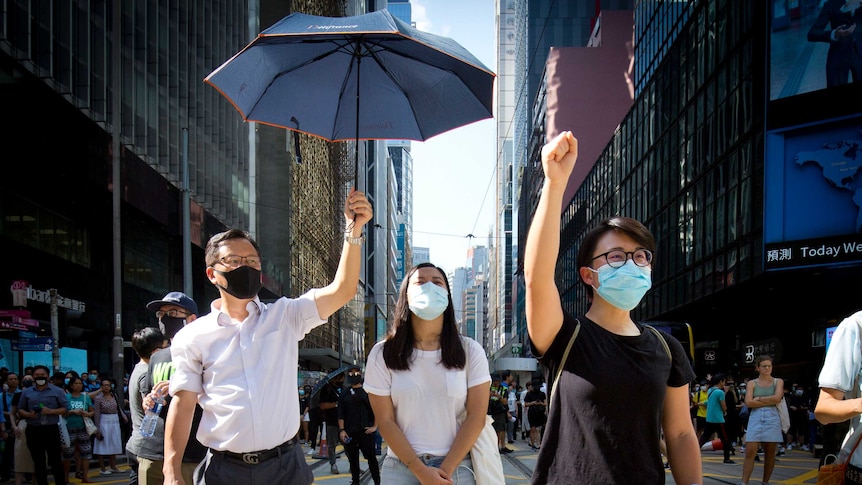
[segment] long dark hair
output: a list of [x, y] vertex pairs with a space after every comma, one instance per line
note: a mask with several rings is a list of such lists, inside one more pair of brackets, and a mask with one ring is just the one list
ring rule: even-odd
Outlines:
[[443, 323], [440, 337], [441, 361], [447, 369], [463, 369], [466, 364], [466, 356], [457, 327], [451, 293], [445, 273], [442, 269], [431, 263], [421, 263], [410, 270], [402, 281], [397, 302], [390, 327], [387, 333], [382, 352], [387, 368], [394, 370], [408, 370], [410, 366], [410, 361], [414, 352], [415, 341], [413, 325], [413, 315], [409, 308], [407, 293], [410, 277], [420, 269], [428, 267], [434, 268], [441, 273], [445, 282], [448, 295], [448, 305], [443, 314]]

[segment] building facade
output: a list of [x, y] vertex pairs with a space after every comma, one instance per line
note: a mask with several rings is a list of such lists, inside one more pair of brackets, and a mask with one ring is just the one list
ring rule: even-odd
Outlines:
[[[111, 346], [118, 336], [127, 342], [136, 329], [157, 323], [143, 305], [173, 290], [186, 290], [205, 314], [217, 293], [205, 277], [203, 247], [212, 235], [228, 228], [248, 229], [260, 245], [264, 262], [262, 300], [297, 296], [307, 289], [327, 284], [335, 273], [343, 238], [343, 201], [354, 178], [352, 144], [332, 144], [313, 137], [244, 121], [228, 101], [201, 80], [274, 22], [292, 12], [281, 2], [228, 3], [215, 8], [208, 2], [189, 0], [170, 5], [150, 2], [41, 2], [11, 5], [0, 21], [0, 99], [14, 117], [5, 116], [3, 134], [9, 154], [16, 145], [28, 157], [12, 161], [2, 182], [0, 236], [3, 248], [16, 256], [0, 272], [0, 282], [38, 292], [54, 287], [63, 298], [82, 303], [76, 308], [60, 308], [55, 332], [59, 346], [86, 350], [89, 368], [112, 369]], [[358, 297], [300, 343], [301, 367], [320, 370], [363, 360], [368, 279], [364, 276]], [[11, 350], [11, 341], [50, 335], [50, 307], [40, 300], [17, 301], [13, 296], [0, 299], [5, 330], [0, 330], [0, 344], [11, 368], [26, 364], [24, 353]], [[378, 260], [388, 258], [396, 230], [386, 214], [391, 186], [385, 181], [371, 197], [376, 215], [393, 235], [368, 236]], [[379, 7], [372, 2], [319, 0], [293, 6], [307, 13], [329, 16], [355, 15]], [[385, 150], [363, 142], [361, 170], [381, 159], [380, 172], [390, 179]], [[367, 256], [365, 267], [383, 267], [378, 293], [394, 278], [394, 271]], [[137, 357], [126, 347], [124, 367], [129, 370]], [[190, 199], [187, 217], [181, 201]], [[364, 182], [378, 174], [358, 176]]]
[[[593, 165], [562, 212], [562, 244], [557, 273], [565, 310], [582, 315], [588, 304], [575, 267], [575, 255], [586, 232], [604, 218], [619, 214], [643, 220], [657, 238], [657, 249], [652, 271], [653, 287], [635, 313], [638, 319], [689, 322], [695, 339], [694, 367], [699, 376], [720, 371], [754, 376], [753, 359], [760, 354], [771, 354], [777, 363], [775, 375], [811, 386], [822, 363], [827, 330], [860, 306], [854, 295], [862, 270], [859, 210], [846, 204], [858, 188], [852, 183], [860, 168], [853, 146], [858, 146], [862, 108], [862, 82], [826, 87], [823, 69], [826, 45], [811, 45], [805, 37], [818, 13], [816, 5], [805, 3], [793, 17], [773, 9], [770, 2], [704, 0], [687, 2], [640, 2], [635, 10], [635, 102], [597, 159], [582, 161]], [[542, 178], [538, 158], [531, 158], [532, 201]], [[844, 176], [834, 177], [839, 166]]]

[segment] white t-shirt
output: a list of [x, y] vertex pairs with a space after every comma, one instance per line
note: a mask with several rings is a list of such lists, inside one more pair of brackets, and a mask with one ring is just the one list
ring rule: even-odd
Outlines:
[[[862, 379], [856, 379], [862, 372], [862, 328], [862, 310], [848, 317], [841, 322], [834, 332], [818, 381], [821, 388], [828, 388], [843, 391], [846, 399], [862, 397]], [[862, 429], [860, 415], [851, 418], [850, 430], [845, 438], [838, 458], [838, 462], [843, 462], [857, 440]], [[850, 461], [853, 466], [862, 467], [862, 444], [860, 444]]]
[[[476, 341], [462, 336], [467, 356], [467, 361], [464, 369], [446, 369], [440, 361], [441, 351], [423, 351], [415, 348], [409, 371], [393, 371], [386, 366], [382, 353], [384, 341], [375, 344], [368, 356], [365, 376], [364, 389], [370, 394], [391, 397], [396, 423], [417, 454], [447, 455], [458, 431], [458, 417], [465, 409], [468, 388], [491, 381], [488, 363], [484, 351]], [[392, 449], [388, 448], [387, 454], [397, 457]]]

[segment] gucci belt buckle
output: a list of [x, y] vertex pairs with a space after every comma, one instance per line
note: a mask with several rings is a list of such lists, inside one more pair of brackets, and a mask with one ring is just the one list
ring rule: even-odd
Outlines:
[[259, 455], [259, 453], [246, 453], [242, 454], [242, 461], [248, 464], [255, 464], [253, 465], [259, 464], [260, 460]]

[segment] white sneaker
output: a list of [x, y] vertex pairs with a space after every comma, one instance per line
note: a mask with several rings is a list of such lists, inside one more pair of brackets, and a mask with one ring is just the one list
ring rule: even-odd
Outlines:
[[808, 445], [802, 445], [801, 449], [804, 451], [810, 451], [810, 449]]

